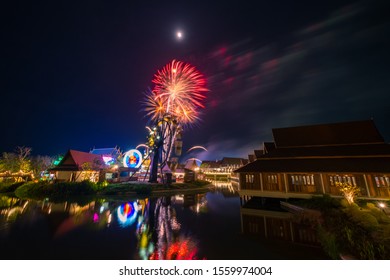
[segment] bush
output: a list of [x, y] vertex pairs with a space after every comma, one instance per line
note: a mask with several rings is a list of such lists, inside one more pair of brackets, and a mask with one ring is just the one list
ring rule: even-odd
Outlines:
[[381, 210], [376, 207], [374, 208], [370, 208], [370, 212], [369, 213], [375, 217], [380, 224], [390, 224], [390, 218]]
[[87, 181], [81, 182], [70, 182], [50, 183], [46, 182], [30, 183], [25, 184], [16, 189], [15, 194], [20, 198], [25, 198], [42, 199], [47, 197], [52, 198], [63, 198], [71, 196], [86, 195], [90, 195], [94, 194], [103, 187], [100, 185]]
[[24, 184], [26, 183], [24, 182], [12, 182], [8, 183], [1, 183], [0, 186], [0, 193], [8, 193], [13, 192], [19, 187]]
[[105, 188], [100, 191], [99, 194], [104, 195], [111, 195], [122, 194], [132, 192], [139, 194], [150, 194], [152, 190], [152, 188], [156, 188], [159, 184], [146, 184], [138, 183], [140, 184], [134, 183], [127, 183], [123, 184], [111, 184], [109, 185]]
[[377, 206], [376, 208], [375, 204], [368, 202], [366, 205], [367, 208], [370, 209], [377, 209]]
[[335, 234], [332, 233], [325, 230], [323, 227], [319, 226], [318, 229], [318, 237], [324, 251], [333, 259], [340, 259], [340, 254], [339, 249], [337, 245], [336, 238]]
[[347, 212], [353, 221], [364, 228], [371, 230], [376, 229], [379, 225], [378, 221], [373, 215], [368, 212], [364, 210], [359, 210], [359, 208], [357, 207], [350, 207]]
[[315, 196], [310, 199], [302, 199], [294, 201], [293, 203], [303, 207], [315, 209], [319, 210], [324, 213], [331, 211], [340, 207], [340, 201], [326, 194], [325, 194], [321, 196]]

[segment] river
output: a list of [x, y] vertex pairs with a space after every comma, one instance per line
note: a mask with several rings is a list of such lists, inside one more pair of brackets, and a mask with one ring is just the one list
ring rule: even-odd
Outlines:
[[25, 200], [4, 196], [0, 197], [0, 259], [110, 259], [192, 259], [231, 260], [262, 259], [280, 260], [301, 259], [327, 259], [315, 236], [315, 229], [309, 224], [297, 221], [288, 213], [279, 208], [277, 201], [252, 200], [247, 204], [244, 199], [240, 198], [230, 183], [214, 183], [216, 187], [208, 192], [188, 195], [180, 194], [175, 196], [119, 198], [106, 197], [102, 198], [82, 198], [58, 203], [46, 199], [42, 201]]

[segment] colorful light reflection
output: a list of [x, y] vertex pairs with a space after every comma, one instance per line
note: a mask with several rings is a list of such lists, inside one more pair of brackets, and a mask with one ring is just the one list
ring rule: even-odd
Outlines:
[[132, 225], [135, 221], [137, 216], [138, 210], [138, 206], [137, 202], [129, 202], [119, 206], [117, 209], [118, 222], [121, 226], [126, 227]]

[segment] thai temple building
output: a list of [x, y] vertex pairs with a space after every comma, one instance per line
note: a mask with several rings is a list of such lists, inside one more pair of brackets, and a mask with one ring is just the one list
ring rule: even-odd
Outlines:
[[357, 121], [284, 128], [277, 128], [272, 130], [273, 142], [267, 142], [263, 143], [262, 149], [256, 150], [249, 157], [249, 163], [235, 171], [239, 176], [240, 187], [239, 192], [241, 196], [256, 197], [297, 198], [309, 198], [315, 195], [327, 194], [337, 197], [343, 196], [337, 183], [345, 183], [358, 187], [360, 191], [359, 197], [367, 199], [380, 200], [390, 200], [390, 145], [386, 143], [372, 120]]
[[57, 166], [49, 170], [55, 180], [59, 182], [63, 181], [74, 182], [80, 182], [85, 180], [89, 180], [93, 182], [97, 182], [100, 181], [100, 174], [101, 170], [104, 166], [104, 162], [101, 156], [99, 155], [73, 150], [68, 150], [67, 152]]

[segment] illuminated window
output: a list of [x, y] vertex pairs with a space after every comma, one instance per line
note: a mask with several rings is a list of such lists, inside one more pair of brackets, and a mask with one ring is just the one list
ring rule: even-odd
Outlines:
[[279, 183], [278, 182], [277, 175], [268, 175], [267, 177], [268, 183], [275, 184]]
[[339, 176], [341, 175], [333, 175], [329, 176], [330, 185], [332, 186], [336, 185], [336, 183], [342, 184], [342, 183], [351, 185], [356, 186], [357, 186], [356, 180], [355, 176], [347, 175]]
[[293, 185], [315, 185], [314, 180], [314, 175], [291, 175], [291, 180]]
[[246, 177], [246, 183], [253, 183], [254, 181], [254, 175], [252, 174], [247, 174]]
[[376, 186], [379, 187], [380, 187], [380, 182], [378, 177], [376, 176], [375, 175]]
[[375, 182], [377, 187], [390, 187], [390, 180], [388, 176], [375, 176]]

